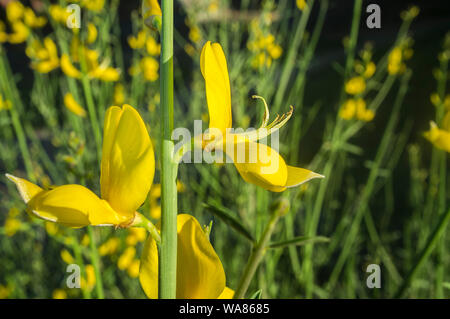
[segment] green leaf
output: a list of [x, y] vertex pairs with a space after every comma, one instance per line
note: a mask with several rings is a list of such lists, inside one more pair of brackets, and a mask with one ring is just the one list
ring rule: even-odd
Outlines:
[[250, 241], [254, 243], [254, 238], [245, 226], [234, 216], [232, 214], [228, 209], [216, 203], [208, 202], [210, 203], [202, 203], [203, 206], [211, 212], [211, 213], [219, 218], [228, 225], [230, 226], [240, 234]]
[[290, 245], [294, 245], [298, 246], [312, 243], [325, 242], [329, 242], [330, 240], [329, 238], [321, 236], [299, 236], [283, 241], [275, 242], [268, 245], [269, 248], [282, 248], [286, 247]]
[[262, 289], [260, 289], [258, 290], [249, 297], [249, 299], [262, 299]]

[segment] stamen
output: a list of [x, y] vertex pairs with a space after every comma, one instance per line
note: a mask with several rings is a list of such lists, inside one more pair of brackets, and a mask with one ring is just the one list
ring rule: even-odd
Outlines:
[[264, 98], [260, 96], [254, 95], [253, 94], [252, 98], [257, 99], [261, 99], [263, 102], [265, 107], [265, 111], [263, 117], [262, 123], [260, 127], [261, 128], [266, 126], [269, 120], [269, 109], [267, 104]]

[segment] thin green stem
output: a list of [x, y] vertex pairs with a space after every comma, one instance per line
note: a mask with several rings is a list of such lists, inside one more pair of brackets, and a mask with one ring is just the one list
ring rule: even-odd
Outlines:
[[237, 288], [234, 295], [234, 299], [240, 299], [244, 298], [250, 284], [255, 274], [257, 269], [263, 258], [268, 244], [270, 240], [271, 236], [280, 217], [286, 214], [289, 208], [289, 203], [287, 200], [283, 200], [279, 205], [273, 212], [269, 221], [266, 225], [262, 233], [260, 238], [257, 242], [253, 247], [252, 251], [246, 266], [240, 280]]
[[88, 231], [89, 241], [91, 253], [91, 259], [96, 279], [95, 283], [96, 289], [97, 298], [100, 299], [104, 299], [104, 295], [102, 278], [100, 268], [100, 259], [96, 245], [95, 235], [93, 231], [92, 226], [88, 226]]
[[161, 50], [161, 78], [160, 82], [161, 108], [161, 200], [161, 242], [159, 252], [159, 298], [164, 299], [171, 299], [176, 298], [177, 243], [177, 193], [176, 182], [178, 165], [174, 162], [173, 157], [174, 144], [171, 140], [171, 135], [173, 128], [173, 111], [174, 107], [173, 98], [173, 0], [162, 0], [162, 7]]

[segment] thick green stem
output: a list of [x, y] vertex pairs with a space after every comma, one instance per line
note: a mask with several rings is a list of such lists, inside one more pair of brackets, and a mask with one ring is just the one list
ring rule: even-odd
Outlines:
[[177, 163], [174, 162], [173, 155], [174, 144], [171, 140], [171, 135], [173, 128], [173, 16], [173, 0], [162, 0], [162, 7], [161, 53], [161, 84], [160, 88], [161, 102], [161, 191], [161, 242], [159, 252], [159, 298], [164, 299], [172, 299], [176, 297], [177, 244], [177, 190], [176, 186], [177, 170]]

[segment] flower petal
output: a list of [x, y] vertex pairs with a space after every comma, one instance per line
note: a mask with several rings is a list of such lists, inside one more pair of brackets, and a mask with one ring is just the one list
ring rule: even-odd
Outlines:
[[432, 122], [430, 124], [430, 130], [424, 133], [424, 137], [430, 141], [436, 148], [443, 150], [450, 153], [450, 132], [440, 129], [437, 127], [436, 123]]
[[106, 201], [102, 200], [90, 190], [80, 185], [64, 185], [48, 190], [44, 190], [38, 186], [24, 179], [7, 174], [5, 175], [16, 184], [20, 194], [27, 206], [27, 210], [34, 215], [45, 220], [59, 223], [73, 227], [81, 227], [89, 225], [118, 225], [129, 222], [125, 217], [115, 212]]
[[295, 187], [307, 182], [315, 178], [323, 178], [326, 176], [321, 175], [309, 170], [302, 168], [295, 167], [287, 165], [288, 177], [287, 176], [286, 187], [288, 188]]
[[25, 203], [28, 203], [34, 196], [43, 191], [43, 189], [37, 185], [34, 184], [26, 180], [9, 174], [5, 174], [8, 179], [13, 182], [14, 182], [21, 196]]
[[217, 299], [232, 299], [234, 296], [235, 291], [229, 288], [230, 287], [225, 287], [225, 288], [222, 292]]
[[242, 177], [246, 182], [254, 184], [268, 190], [275, 192], [280, 192], [286, 189], [285, 188], [288, 175], [287, 168], [284, 160], [279, 154], [279, 153], [267, 145], [249, 141], [237, 143], [236, 142], [233, 154], [229, 153], [230, 149], [227, 147], [227, 155], [233, 158], [234, 164]]
[[[179, 214], [177, 218], [178, 244], [177, 255], [177, 290], [176, 297], [182, 299], [215, 299], [222, 293], [225, 287], [225, 274], [222, 264], [220, 260], [199, 223], [194, 217], [186, 214]], [[145, 245], [141, 260], [140, 279], [141, 284], [145, 292], [149, 298], [157, 298], [158, 284], [158, 256], [155, 242], [150, 236]]]
[[108, 201], [112, 208], [117, 211], [128, 216], [133, 215], [137, 208], [144, 202], [149, 191], [153, 180], [155, 168], [155, 163], [153, 147], [145, 125], [139, 114], [134, 108], [129, 105], [124, 105], [122, 109], [116, 106], [110, 107], [106, 112], [104, 124], [103, 151], [101, 167], [101, 179], [100, 181], [102, 198]]
[[206, 94], [209, 113], [209, 127], [221, 130], [222, 134], [225, 134], [226, 128], [231, 128], [232, 123], [231, 104], [230, 82], [227, 67], [226, 59], [221, 46], [217, 43], [212, 44], [209, 40], [202, 49], [200, 62], [202, 74], [205, 80]]

